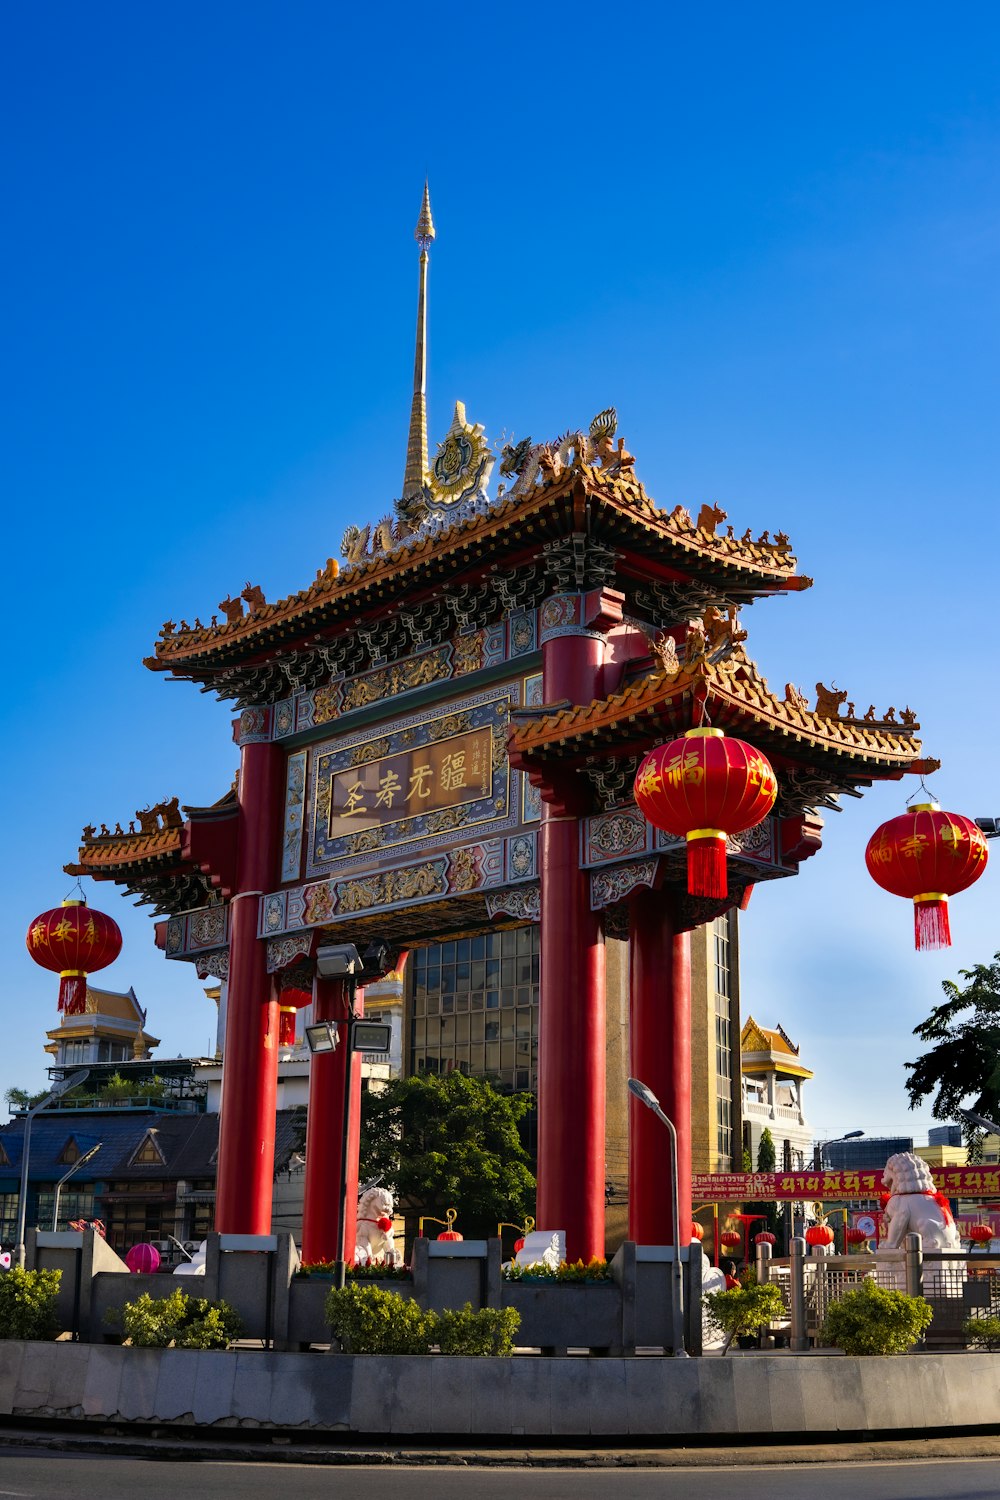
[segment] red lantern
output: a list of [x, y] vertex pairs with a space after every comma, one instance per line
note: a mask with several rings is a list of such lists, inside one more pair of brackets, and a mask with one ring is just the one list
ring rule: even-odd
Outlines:
[[634, 783], [635, 801], [649, 822], [662, 831], [687, 838], [688, 894], [715, 898], [727, 896], [726, 837], [758, 825], [771, 811], [778, 791], [774, 772], [766, 757], [749, 745], [714, 728], [698, 728], [651, 751], [640, 764]]
[[981, 1223], [970, 1227], [967, 1234], [967, 1238], [976, 1243], [988, 1243], [994, 1236], [994, 1231], [991, 1225], [986, 1223]]
[[132, 1246], [128, 1251], [125, 1257], [126, 1264], [132, 1274], [147, 1273], [154, 1273], [159, 1269], [161, 1258], [158, 1249], [151, 1243], [143, 1242]]
[[937, 802], [915, 804], [905, 812], [880, 826], [869, 841], [865, 854], [868, 871], [877, 884], [888, 892], [914, 901], [915, 945], [918, 950], [948, 947], [951, 943], [947, 898], [971, 886], [985, 870], [988, 856], [985, 837], [973, 821], [959, 814], [942, 812]]
[[859, 1244], [864, 1242], [868, 1238], [863, 1231], [855, 1227], [848, 1227], [845, 1232], [845, 1239], [848, 1244]]
[[296, 1012], [311, 1004], [313, 999], [313, 991], [291, 986], [280, 991], [279, 1028], [278, 1043], [279, 1047], [294, 1047], [296, 1040]]
[[119, 956], [122, 946], [121, 932], [112, 918], [87, 906], [85, 900], [65, 900], [60, 907], [44, 912], [30, 924], [26, 938], [28, 953], [40, 967], [60, 974], [58, 1009], [68, 1015], [83, 1014], [85, 1010], [87, 974], [96, 972], [110, 965]]
[[691, 1238], [700, 1242], [704, 1240], [704, 1227], [697, 1221], [692, 1221], [691, 1228]]
[[455, 1230], [447, 1229], [438, 1234], [436, 1238], [439, 1241], [463, 1241], [463, 1235]]
[[834, 1230], [824, 1223], [811, 1225], [806, 1231], [805, 1237], [807, 1244], [814, 1246], [826, 1246], [834, 1243]]
[[720, 1241], [722, 1245], [730, 1248], [741, 1246], [743, 1242], [742, 1236], [740, 1232], [735, 1230], [724, 1230], [720, 1236]]
[[755, 1235], [754, 1239], [756, 1244], [765, 1244], [773, 1246], [777, 1242], [776, 1237], [771, 1231], [764, 1231]]

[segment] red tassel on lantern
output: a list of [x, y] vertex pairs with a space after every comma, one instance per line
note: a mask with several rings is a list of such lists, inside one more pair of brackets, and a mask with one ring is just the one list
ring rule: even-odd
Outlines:
[[765, 756], [746, 743], [713, 728], [697, 728], [649, 752], [640, 765], [634, 783], [635, 801], [649, 822], [662, 831], [687, 838], [688, 894], [717, 899], [727, 897], [726, 837], [756, 826], [771, 812], [778, 791], [774, 771]]
[[983, 874], [988, 856], [984, 835], [972, 820], [954, 813], [942, 812], [938, 802], [915, 804], [906, 812], [880, 826], [869, 841], [865, 855], [868, 871], [877, 884], [890, 893], [913, 900], [915, 945], [918, 952], [951, 946], [948, 898], [970, 887]]
[[282, 1006], [279, 1012], [279, 1024], [278, 1045], [283, 1048], [295, 1046], [296, 1037], [296, 1009], [292, 1007]]

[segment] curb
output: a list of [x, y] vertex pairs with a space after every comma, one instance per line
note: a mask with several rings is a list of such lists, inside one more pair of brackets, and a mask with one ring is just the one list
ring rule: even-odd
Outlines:
[[1000, 1434], [856, 1441], [852, 1438], [817, 1443], [714, 1447], [642, 1448], [477, 1447], [321, 1446], [313, 1442], [303, 1444], [298, 1434], [275, 1434], [268, 1442], [208, 1441], [200, 1437], [169, 1442], [160, 1437], [56, 1432], [4, 1427], [0, 1429], [0, 1448], [28, 1448], [60, 1452], [75, 1452], [173, 1462], [276, 1463], [339, 1467], [423, 1467], [591, 1469], [681, 1469], [809, 1466], [832, 1463], [891, 1462], [1000, 1457]]

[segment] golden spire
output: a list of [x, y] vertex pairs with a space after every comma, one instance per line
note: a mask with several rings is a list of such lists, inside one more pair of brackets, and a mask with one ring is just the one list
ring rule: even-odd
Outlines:
[[420, 494], [428, 476], [428, 454], [426, 388], [426, 300], [429, 247], [436, 235], [431, 213], [428, 184], [426, 180], [420, 214], [415, 231], [415, 238], [420, 248], [419, 288], [413, 390], [402, 499], [409, 500]]

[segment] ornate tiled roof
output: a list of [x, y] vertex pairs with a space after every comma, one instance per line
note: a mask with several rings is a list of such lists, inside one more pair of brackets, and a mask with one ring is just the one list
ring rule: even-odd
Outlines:
[[85, 827], [77, 861], [63, 866], [67, 874], [113, 881], [161, 912], [172, 912], [203, 904], [229, 888], [225, 835], [219, 836], [218, 822], [234, 818], [238, 808], [234, 787], [210, 808], [184, 808], [187, 820], [183, 819], [177, 797], [137, 812], [127, 831], [118, 823], [112, 832], [106, 825]]
[[236, 597], [222, 600], [225, 622], [165, 623], [147, 667], [205, 681], [235, 664], [276, 651], [287, 652], [303, 638], [316, 643], [323, 632], [356, 623], [360, 614], [378, 615], [400, 609], [487, 570], [517, 568], [540, 558], [546, 546], [575, 533], [613, 550], [619, 586], [697, 582], [708, 596], [749, 598], [808, 587], [812, 580], [797, 575], [787, 535], [752, 537], [716, 534], [726, 512], [706, 505], [694, 520], [681, 505], [668, 514], [656, 505], [630, 470], [631, 457], [618, 449], [607, 466], [575, 459], [541, 466], [529, 489], [476, 505], [472, 514], [462, 506], [454, 519], [438, 514], [415, 524], [386, 518], [375, 527], [349, 528], [342, 549], [348, 560], [343, 568], [331, 557], [306, 589], [269, 604], [258, 586], [249, 585]]
[[597, 753], [625, 755], [649, 748], [654, 736], [683, 732], [693, 724], [696, 704], [704, 703], [712, 725], [737, 733], [745, 725], [754, 744], [791, 762], [820, 763], [846, 773], [849, 779], [897, 776], [909, 770], [929, 771], [936, 763], [920, 760], [921, 745], [914, 733], [919, 727], [908, 708], [904, 724], [894, 722], [895, 712], [881, 721], [839, 717], [839, 706], [827, 704], [827, 712], [809, 709], [802, 695], [789, 685], [779, 700], [739, 644], [722, 661], [700, 654], [686, 661], [672, 660], [665, 669], [653, 671], [610, 697], [584, 706], [559, 707], [521, 720], [510, 733], [510, 749], [515, 758], [535, 762], [553, 758], [576, 759]]

